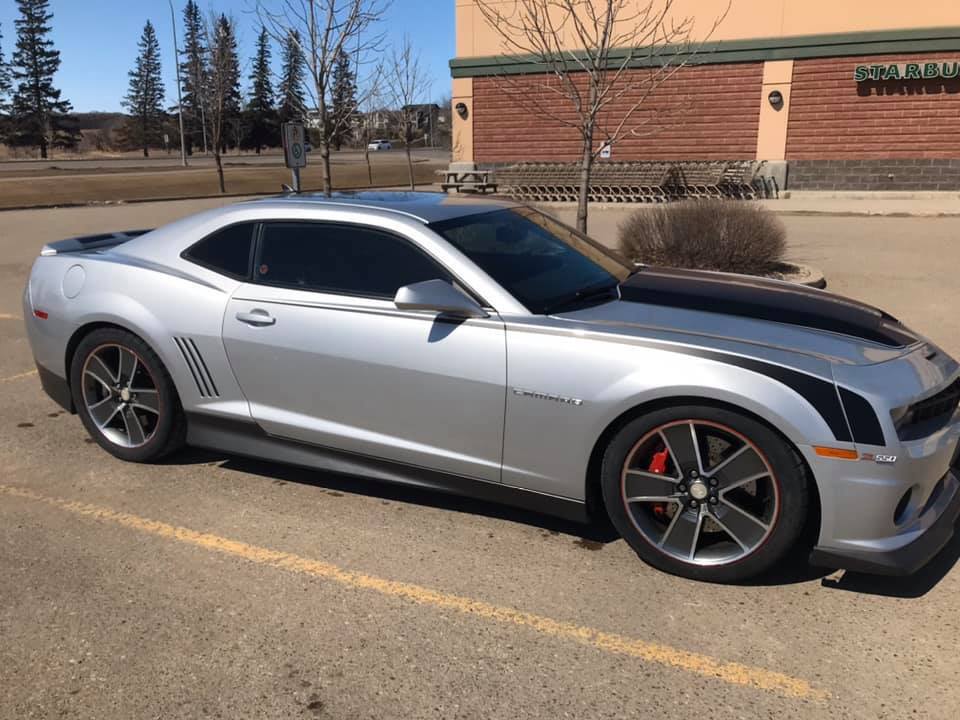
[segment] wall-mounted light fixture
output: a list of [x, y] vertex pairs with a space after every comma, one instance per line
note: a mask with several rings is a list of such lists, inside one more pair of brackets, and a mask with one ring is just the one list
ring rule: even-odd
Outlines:
[[466, 119], [468, 114], [468, 109], [465, 103], [459, 101], [455, 106], [455, 110], [461, 119]]
[[783, 96], [781, 92], [777, 90], [774, 90], [769, 93], [768, 98], [769, 104], [775, 109], [779, 109], [783, 106], [784, 100]]

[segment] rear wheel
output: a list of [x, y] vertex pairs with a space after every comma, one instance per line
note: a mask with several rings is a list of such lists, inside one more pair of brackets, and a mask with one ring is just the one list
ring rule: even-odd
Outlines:
[[92, 438], [103, 448], [117, 457], [128, 461], [145, 462], [157, 460], [183, 446], [186, 427], [181, 406], [173, 382], [156, 353], [140, 338], [128, 332], [111, 327], [93, 331], [81, 341], [74, 355], [71, 366], [71, 391], [81, 419]]
[[604, 454], [602, 485], [605, 506], [615, 527], [642, 559], [663, 570], [695, 579], [725, 582], [741, 580], [760, 573], [783, 557], [800, 535], [807, 513], [807, 481], [803, 464], [788, 445], [768, 427], [744, 415], [720, 408], [690, 406], [662, 409], [628, 423], [613, 437]]

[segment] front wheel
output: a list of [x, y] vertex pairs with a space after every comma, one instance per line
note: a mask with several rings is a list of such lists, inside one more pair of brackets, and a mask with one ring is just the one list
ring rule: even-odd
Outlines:
[[71, 362], [71, 392], [79, 415], [90, 436], [103, 448], [118, 458], [135, 462], [148, 462], [157, 460], [182, 446], [185, 438], [186, 424], [173, 381], [157, 355], [142, 339], [131, 333], [116, 328], [102, 328], [94, 331], [82, 339]]
[[602, 487], [605, 506], [615, 527], [642, 559], [662, 570], [693, 579], [724, 582], [743, 580], [766, 570], [784, 556], [800, 536], [807, 514], [808, 490], [805, 466], [783, 439], [763, 424], [737, 412], [712, 407], [688, 406], [661, 409], [627, 423], [612, 439], [603, 456]]

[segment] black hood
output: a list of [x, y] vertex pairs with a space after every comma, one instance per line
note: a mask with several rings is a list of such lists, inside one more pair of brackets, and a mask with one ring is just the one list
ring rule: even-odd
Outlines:
[[691, 270], [654, 267], [643, 267], [620, 285], [621, 300], [641, 303], [751, 318], [839, 333], [893, 347], [907, 346], [919, 339], [891, 315], [869, 305], [809, 287], [747, 276]]

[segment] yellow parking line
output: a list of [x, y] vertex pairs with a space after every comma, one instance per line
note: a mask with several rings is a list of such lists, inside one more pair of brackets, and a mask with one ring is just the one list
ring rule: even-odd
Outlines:
[[16, 320], [20, 319], [19, 316], [14, 315], [5, 313], [0, 313], [0, 320]]
[[4, 378], [0, 378], [0, 383], [4, 382], [8, 382], [36, 375], [38, 371], [36, 369]]
[[432, 607], [459, 612], [466, 615], [527, 628], [547, 636], [579, 643], [606, 652], [680, 669], [703, 677], [716, 679], [730, 684], [770, 691], [787, 697], [825, 701], [830, 695], [804, 680], [773, 671], [718, 659], [668, 646], [636, 639], [434, 590], [413, 584], [385, 579], [344, 569], [333, 564], [189, 529], [91, 504], [38, 494], [25, 488], [0, 485], [0, 493], [47, 504], [72, 513], [116, 524], [142, 532], [261, 564], [333, 581], [345, 586], [368, 590]]

